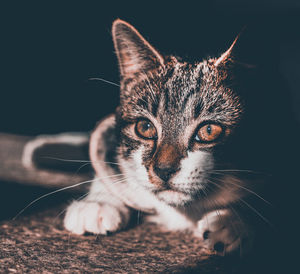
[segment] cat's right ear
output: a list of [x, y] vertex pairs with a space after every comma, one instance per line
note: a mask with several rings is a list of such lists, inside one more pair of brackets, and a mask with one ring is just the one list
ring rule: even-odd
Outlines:
[[118, 19], [114, 21], [112, 28], [112, 34], [115, 48], [119, 63], [120, 73], [123, 78], [130, 78], [134, 76], [134, 74], [151, 70], [164, 65], [164, 59], [141, 35], [135, 28], [123, 20]]

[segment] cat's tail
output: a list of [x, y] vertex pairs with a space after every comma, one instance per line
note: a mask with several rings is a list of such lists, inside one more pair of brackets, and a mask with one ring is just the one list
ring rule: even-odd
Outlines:
[[22, 157], [22, 164], [27, 168], [50, 169], [60, 171], [72, 171], [77, 170], [80, 172], [85, 172], [90, 169], [88, 152], [89, 140], [89, 133], [69, 132], [55, 135], [41, 135], [29, 141], [24, 147]]

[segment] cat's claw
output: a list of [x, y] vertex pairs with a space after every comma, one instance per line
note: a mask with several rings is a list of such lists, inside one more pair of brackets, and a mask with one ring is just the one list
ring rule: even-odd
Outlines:
[[232, 213], [228, 210], [223, 209], [211, 212], [205, 215], [202, 219], [197, 222], [197, 228], [195, 234], [203, 240], [203, 246], [208, 249], [212, 250], [218, 253], [223, 255], [231, 252], [236, 250], [241, 247], [241, 239], [246, 235], [245, 226], [241, 222], [237, 222], [235, 218], [232, 217]]
[[106, 235], [109, 232], [114, 232], [122, 228], [127, 224], [129, 217], [129, 212], [125, 207], [122, 211], [115, 207], [111, 205], [107, 204], [102, 204], [97, 202], [83, 201], [74, 201], [67, 209], [66, 214], [64, 220], [64, 225], [66, 229], [75, 234], [81, 235], [87, 232]]

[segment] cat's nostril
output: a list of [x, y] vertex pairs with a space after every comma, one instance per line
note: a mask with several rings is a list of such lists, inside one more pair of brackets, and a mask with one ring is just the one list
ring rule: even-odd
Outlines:
[[223, 242], [218, 242], [214, 244], [214, 250], [221, 253], [222, 252], [224, 251], [225, 246]]
[[170, 178], [177, 170], [177, 169], [172, 166], [168, 165], [158, 165], [154, 166], [154, 171], [163, 181], [167, 182]]

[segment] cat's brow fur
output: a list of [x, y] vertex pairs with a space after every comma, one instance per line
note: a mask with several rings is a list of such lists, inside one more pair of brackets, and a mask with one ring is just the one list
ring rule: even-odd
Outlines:
[[239, 119], [242, 112], [242, 107], [238, 97], [233, 92], [231, 89], [224, 86], [224, 80], [223, 70], [220, 71], [213, 66], [211, 62], [205, 60], [199, 63], [192, 64], [178, 61], [175, 57], [172, 57], [165, 67], [145, 73], [137, 73], [134, 78], [124, 79], [121, 83], [121, 104], [124, 118], [134, 118], [147, 112], [155, 117], [159, 116], [163, 121], [163, 117], [168, 111], [173, 112], [169, 115], [178, 117], [179, 113], [183, 120], [188, 116], [195, 119], [201, 115], [205, 117], [210, 117], [214, 120], [230, 125], [234, 125]]

